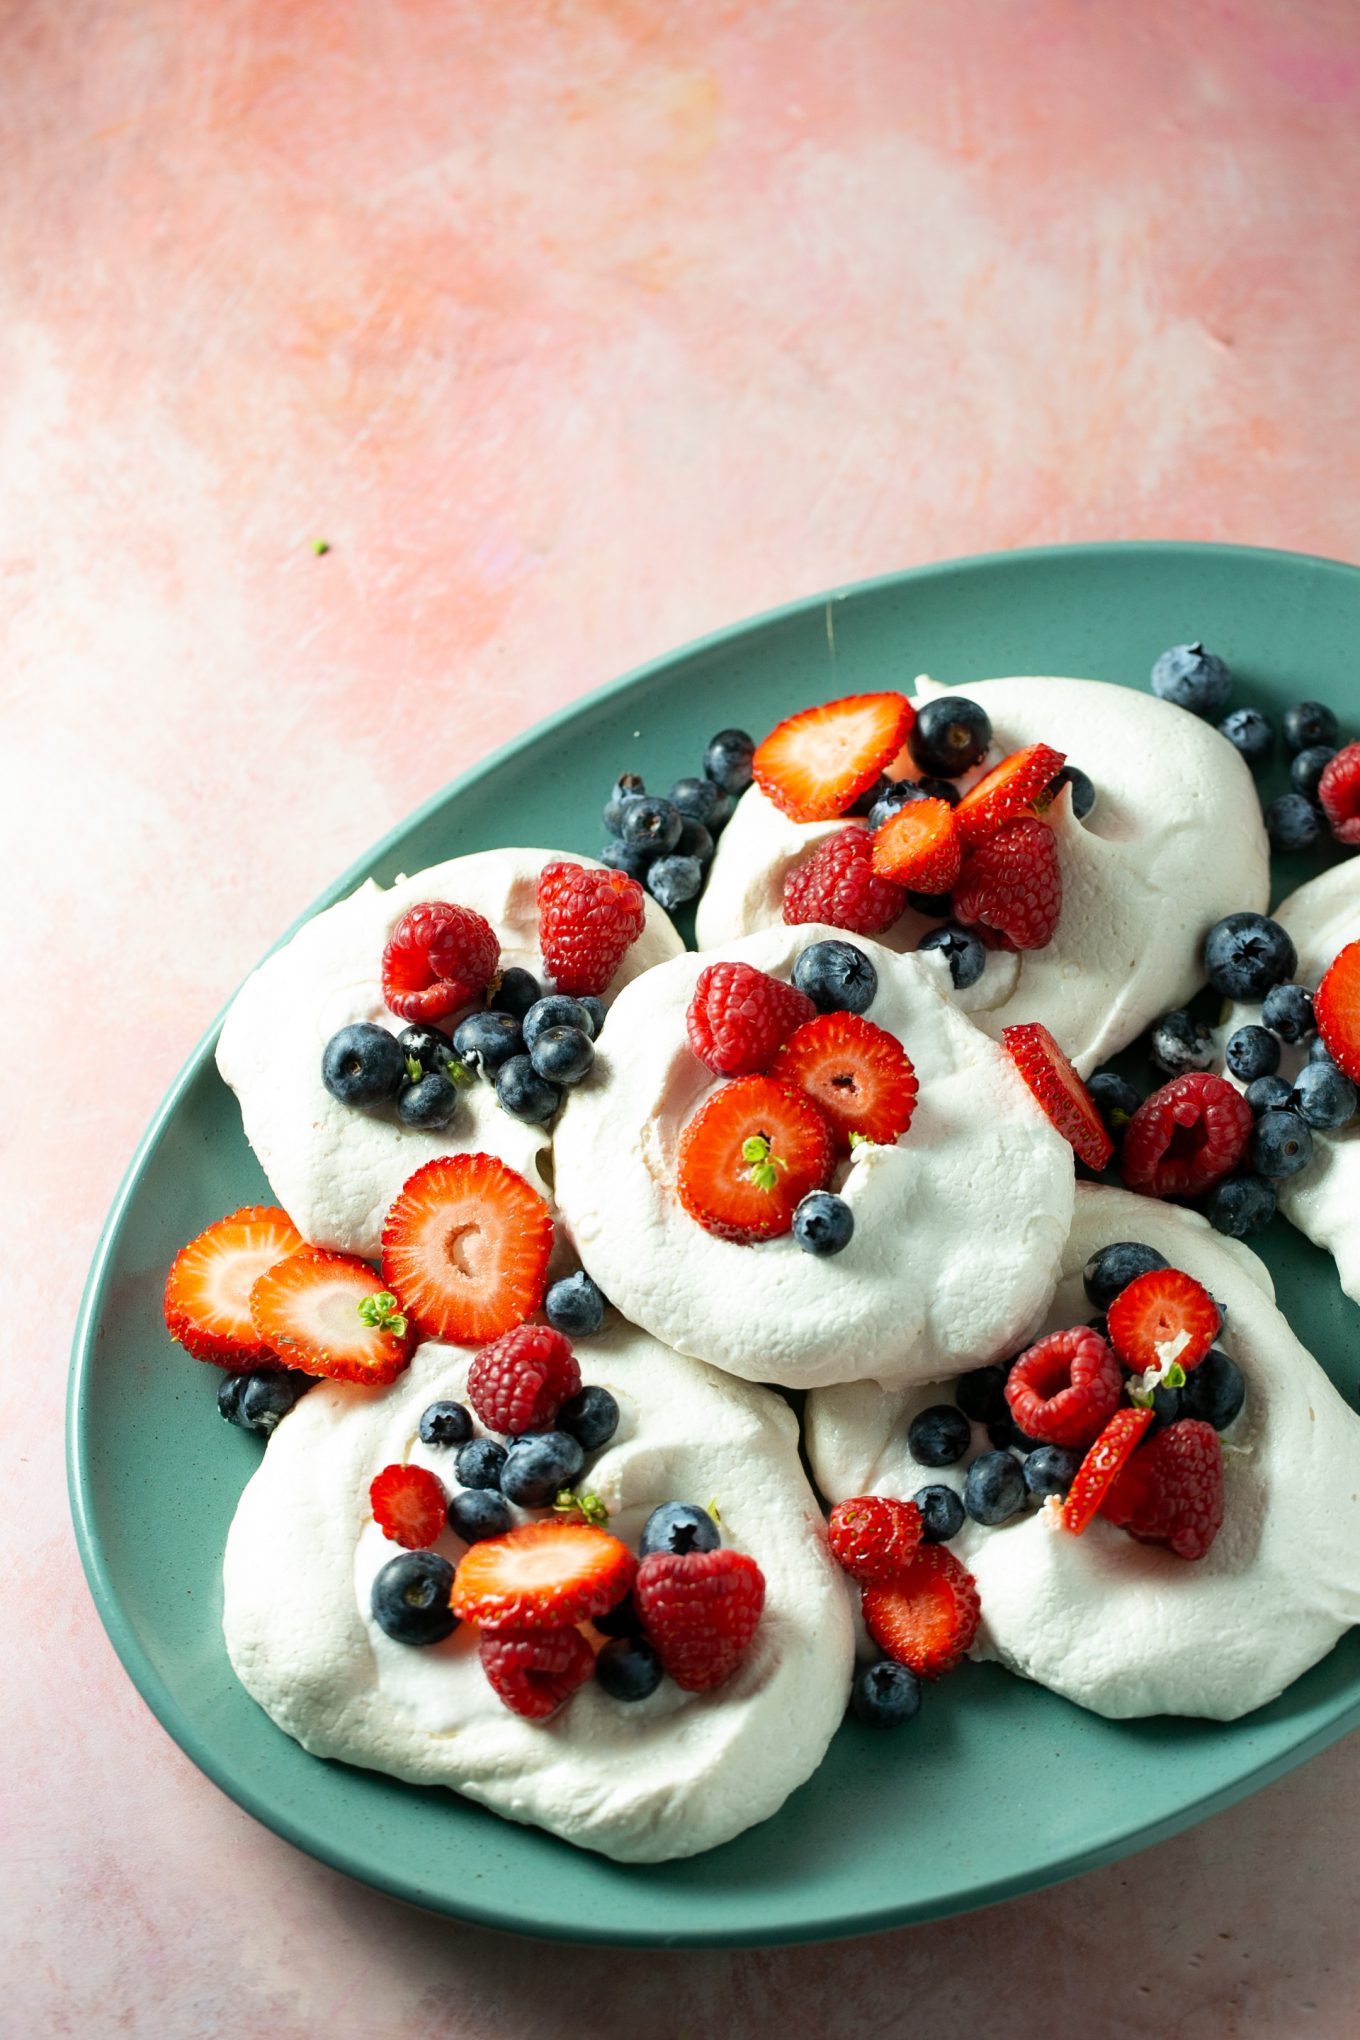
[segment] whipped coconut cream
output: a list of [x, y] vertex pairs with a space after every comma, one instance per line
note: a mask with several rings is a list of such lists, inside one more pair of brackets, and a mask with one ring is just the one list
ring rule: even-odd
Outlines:
[[[878, 991], [866, 1017], [898, 1038], [915, 1065], [920, 1094], [909, 1130], [896, 1146], [860, 1146], [832, 1183], [854, 1211], [854, 1238], [835, 1258], [811, 1257], [789, 1235], [757, 1245], [731, 1243], [707, 1232], [683, 1210], [676, 1190], [679, 1136], [718, 1081], [689, 1048], [685, 1017], [700, 973], [717, 959], [712, 952], [680, 956], [638, 980], [621, 995], [600, 1048], [601, 1083], [571, 1094], [556, 1126], [554, 1153], [557, 1204], [587, 1268], [620, 1310], [671, 1346], [745, 1378], [799, 1386], [864, 1379], [902, 1385], [974, 1365], [1024, 1332], [1047, 1304], [1073, 1207], [1074, 1159], [1005, 1054], [956, 1011], [925, 962], [855, 937], [878, 971]], [[722, 954], [787, 980], [801, 951], [836, 929], [780, 926], [727, 946]]]
[[[540, 1164], [551, 1142], [547, 1130], [513, 1119], [497, 1105], [494, 1085], [481, 1080], [462, 1092], [454, 1123], [442, 1132], [404, 1128], [391, 1113], [361, 1111], [330, 1096], [321, 1078], [325, 1042], [349, 1022], [375, 1022], [399, 1033], [406, 1023], [386, 1008], [381, 987], [382, 952], [400, 917], [415, 904], [439, 899], [469, 907], [489, 920], [501, 943], [501, 966], [530, 969], [548, 992], [553, 988], [538, 946], [537, 878], [544, 867], [567, 853], [514, 847], [452, 859], [382, 889], [371, 880], [309, 922], [247, 980], [227, 1013], [217, 1049], [218, 1068], [240, 1103], [244, 1129], [278, 1199], [310, 1244], [374, 1258], [379, 1253], [383, 1217], [414, 1170], [436, 1156], [481, 1151], [498, 1156], [546, 1195], [550, 1189]], [[665, 912], [648, 897], [644, 930], [626, 954], [607, 996], [684, 947]], [[597, 868], [593, 859], [572, 857], [570, 861]]]
[[[983, 1619], [973, 1656], [991, 1658], [1097, 1712], [1119, 1718], [1166, 1712], [1231, 1720], [1275, 1698], [1360, 1619], [1360, 1423], [1275, 1306], [1269, 1274], [1250, 1249], [1215, 1234], [1199, 1215], [1121, 1191], [1081, 1184], [1056, 1296], [1044, 1330], [1083, 1322], [1091, 1315], [1080, 1274], [1091, 1254], [1119, 1239], [1143, 1240], [1206, 1285], [1228, 1312], [1220, 1342], [1247, 1378], [1245, 1409], [1223, 1436], [1226, 1518], [1207, 1556], [1193, 1563], [1137, 1541], [1099, 1516], [1080, 1537], [1064, 1531], [1045, 1508], [989, 1530], [968, 1520], [953, 1546], [977, 1579]], [[942, 1482], [962, 1491], [965, 1467], [927, 1469], [911, 1459], [906, 1428], [919, 1409], [951, 1397], [947, 1383], [886, 1397], [858, 1385], [821, 1391], [809, 1398], [805, 1433], [815, 1476], [831, 1501], [867, 1491], [909, 1498], [923, 1485]], [[985, 1432], [975, 1426], [975, 1446], [988, 1450]]]
[[[1048, 1026], [1083, 1076], [1139, 1034], [1153, 1017], [1187, 999], [1202, 982], [1201, 949], [1208, 927], [1231, 910], [1263, 910], [1268, 897], [1268, 847], [1251, 773], [1234, 748], [1203, 720], [1154, 697], [1108, 683], [1053, 677], [1002, 678], [946, 689], [924, 676], [916, 681], [916, 704], [947, 693], [962, 693], [988, 711], [996, 738], [985, 764], [960, 783], [968, 785], [1002, 756], [1035, 742], [1049, 742], [1089, 775], [1097, 787], [1096, 807], [1080, 822], [1064, 795], [1049, 808], [1063, 879], [1063, 911], [1052, 943], [1037, 952], [990, 952], [981, 979], [953, 998], [994, 1039], [1012, 1023], [1038, 1021]], [[781, 923], [784, 877], [821, 841], [846, 826], [846, 821], [795, 824], [754, 787], [743, 797], [720, 840], [695, 924], [700, 948], [722, 947], [755, 929]], [[909, 909], [881, 939], [889, 947], [913, 951], [932, 923]], [[935, 954], [929, 964], [949, 984], [947, 962]]]
[[[313, 1753], [450, 1789], [622, 1861], [658, 1861], [709, 1849], [771, 1815], [818, 1766], [846, 1707], [854, 1649], [848, 1589], [827, 1548], [822, 1517], [798, 1461], [796, 1420], [783, 1400], [682, 1359], [623, 1324], [580, 1347], [585, 1378], [608, 1387], [620, 1403], [620, 1428], [580, 1482], [607, 1504], [611, 1528], [634, 1549], [650, 1509], [670, 1499], [717, 1505], [725, 1544], [749, 1553], [765, 1573], [766, 1602], [751, 1649], [730, 1680], [709, 1693], [686, 1694], [667, 1679], [648, 1700], [622, 1704], [590, 1680], [546, 1724], [523, 1720], [501, 1704], [480, 1668], [476, 1632], [464, 1625], [435, 1647], [405, 1646], [387, 1637], [370, 1616], [372, 1580], [397, 1550], [369, 1515], [368, 1483], [389, 1462], [427, 1465], [453, 1489], [453, 1454], [421, 1444], [419, 1416], [432, 1400], [464, 1397], [470, 1352], [426, 1343], [393, 1386], [377, 1392], [323, 1382], [281, 1424], [243, 1495], [229, 1534], [224, 1563], [224, 1632], [232, 1664], [245, 1687], [277, 1724]], [[465, 1546], [449, 1531], [438, 1547], [455, 1565]]]

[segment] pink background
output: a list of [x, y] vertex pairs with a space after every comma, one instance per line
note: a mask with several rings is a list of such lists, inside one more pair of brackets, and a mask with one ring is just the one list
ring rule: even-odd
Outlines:
[[40, 2034], [526, 2036], [583, 2025], [600, 2034], [902, 2033], [918, 2016], [993, 2035], [1353, 2034], [1360, 1746], [1354, 1742], [1194, 1833], [1128, 1863], [982, 1917], [827, 1950], [678, 1956], [539, 1951], [418, 1917], [310, 1863], [220, 1798], [162, 1734], [118, 1668], [84, 1593], [66, 1519], [60, 1445], [65, 1342], [100, 1219], [141, 1126], [209, 1016], [280, 927], [373, 838], [475, 757], [581, 690], [706, 629], [817, 587], [952, 553], [1064, 539], [1151, 535], [1235, 539], [1358, 557], [1355, 199], [1360, 185], [1360, 20], [1350, 0], [1142, 0], [1124, 9], [1065, 0], [368, 0], [0, 0], [0, 676], [9, 885], [4, 944], [22, 979], [0, 1012], [7, 1231], [4, 1749], [0, 1922], [6, 2029]]

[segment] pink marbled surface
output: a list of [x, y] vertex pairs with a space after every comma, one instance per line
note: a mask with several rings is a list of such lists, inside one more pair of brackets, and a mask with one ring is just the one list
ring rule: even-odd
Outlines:
[[[0, 665], [6, 954], [20, 957], [25, 992], [0, 1012], [1, 1178], [14, 1257], [4, 1346], [9, 1472], [0, 1531], [7, 1616], [0, 1908], [5, 2030], [32, 2034], [532, 2036], [583, 2012], [596, 2033], [905, 2033], [916, 2014], [992, 2035], [1351, 2035], [1360, 1976], [1353, 1922], [1360, 1746], [1345, 1744], [1257, 1799], [1136, 1860], [984, 1916], [838, 1948], [733, 1955], [543, 1954], [418, 1917], [310, 1863], [220, 1798], [162, 1734], [118, 1669], [83, 1590], [65, 1516], [60, 1445], [64, 1344], [100, 1218], [140, 1127], [193, 1039], [262, 947], [340, 866], [452, 773], [565, 698], [696, 632], [810, 589], [954, 552], [1111, 535], [1222, 538], [1360, 557], [1354, 196], [1360, 176], [1360, 21], [1348, 0], [1144, 0], [1122, 11], [1065, 0], [692, 0], [378, 0], [348, 8], [284, 0], [0, 0]], [[68, 1087], [62, 1048], [77, 1026], [91, 1050]]]

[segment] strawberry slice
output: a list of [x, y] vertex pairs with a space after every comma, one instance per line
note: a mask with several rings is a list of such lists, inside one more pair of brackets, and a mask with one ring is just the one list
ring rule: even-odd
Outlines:
[[1122, 1408], [1112, 1416], [1084, 1457], [1061, 1508], [1060, 1517], [1063, 1528], [1075, 1534], [1081, 1534], [1096, 1516], [1107, 1493], [1154, 1419], [1152, 1408]]
[[794, 1085], [812, 1099], [831, 1125], [839, 1153], [849, 1153], [852, 1133], [877, 1144], [890, 1145], [909, 1129], [919, 1088], [912, 1062], [896, 1037], [867, 1019], [844, 1010], [815, 1016], [794, 1031], [769, 1067], [771, 1077]]
[[309, 1374], [371, 1385], [388, 1383], [406, 1368], [417, 1338], [390, 1293], [384, 1292], [370, 1265], [352, 1256], [306, 1248], [284, 1259], [255, 1282], [249, 1306], [257, 1333], [286, 1364]]
[[883, 1651], [921, 1677], [933, 1679], [955, 1668], [974, 1641], [980, 1618], [980, 1603], [974, 1578], [944, 1544], [922, 1545], [891, 1584], [864, 1588], [861, 1607], [869, 1634]]
[[1002, 1040], [1022, 1078], [1050, 1120], [1088, 1167], [1097, 1172], [1105, 1167], [1113, 1153], [1113, 1143], [1088, 1090], [1049, 1031], [1040, 1022], [1005, 1027]]
[[369, 1496], [374, 1518], [384, 1535], [410, 1551], [433, 1546], [445, 1526], [448, 1499], [442, 1483], [432, 1471], [415, 1465], [392, 1464], [384, 1468], [370, 1483]]
[[593, 1673], [595, 1659], [590, 1645], [576, 1627], [552, 1630], [483, 1632], [479, 1644], [479, 1656], [489, 1683], [506, 1707], [527, 1720], [542, 1721], [554, 1714]]
[[1314, 1015], [1322, 1041], [1336, 1063], [1353, 1082], [1360, 1082], [1360, 940], [1342, 949], [1324, 975], [1314, 996]]
[[471, 1545], [458, 1565], [450, 1603], [457, 1617], [487, 1630], [542, 1630], [569, 1627], [603, 1613], [617, 1604], [632, 1587], [638, 1564], [628, 1547], [610, 1533], [589, 1523], [545, 1519]]
[[1209, 1293], [1196, 1279], [1175, 1268], [1154, 1269], [1136, 1278], [1116, 1297], [1107, 1314], [1108, 1335], [1121, 1362], [1137, 1372], [1179, 1364], [1187, 1372], [1201, 1364], [1221, 1326], [1221, 1313]]
[[164, 1294], [164, 1314], [168, 1332], [195, 1357], [236, 1373], [270, 1366], [276, 1356], [254, 1325], [250, 1310], [250, 1295], [257, 1278], [306, 1244], [284, 1211], [277, 1207], [251, 1206], [242, 1208], [216, 1222], [178, 1251], [167, 1278]]
[[500, 1159], [480, 1152], [433, 1159], [408, 1178], [384, 1222], [381, 1264], [384, 1281], [422, 1336], [465, 1345], [492, 1340], [519, 1324], [542, 1303], [553, 1236], [552, 1222], [544, 1199]]
[[753, 765], [755, 781], [771, 801], [791, 819], [802, 822], [833, 819], [846, 812], [898, 753], [916, 716], [906, 696], [887, 692], [850, 696], [803, 711], [779, 724], [755, 751]]
[[950, 804], [942, 799], [929, 798], [901, 807], [873, 836], [873, 869], [879, 876], [889, 878], [905, 888], [931, 894], [949, 893], [958, 877], [962, 860], [962, 843]]
[[789, 1233], [798, 1203], [809, 1191], [825, 1187], [834, 1166], [835, 1144], [832, 1129], [822, 1112], [796, 1086], [761, 1075], [734, 1079], [707, 1099], [680, 1136], [677, 1188], [682, 1206], [697, 1223], [720, 1238], [744, 1245]]
[[1018, 818], [1034, 805], [1066, 762], [1066, 755], [1041, 742], [1009, 755], [973, 786], [954, 811], [955, 824], [966, 843], [979, 842], [1007, 822]]

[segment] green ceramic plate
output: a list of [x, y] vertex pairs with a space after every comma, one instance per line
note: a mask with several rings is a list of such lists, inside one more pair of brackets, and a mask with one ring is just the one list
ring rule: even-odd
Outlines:
[[[234, 1504], [258, 1457], [257, 1443], [218, 1418], [208, 1371], [187, 1362], [163, 1335], [159, 1305], [165, 1269], [179, 1243], [223, 1212], [267, 1193], [212, 1059], [214, 1028], [179, 1076], [139, 1148], [102, 1234], [76, 1332], [69, 1415], [70, 1480], [79, 1546], [99, 1611], [130, 1675], [171, 1736], [221, 1788], [270, 1827], [324, 1861], [416, 1904], [496, 1927], [573, 1940], [685, 1945], [813, 1940], [892, 1927], [1002, 1899], [1110, 1860], [1177, 1830], [1259, 1787], [1360, 1723], [1360, 1631], [1351, 1634], [1277, 1703], [1230, 1727], [1172, 1719], [1109, 1723], [992, 1667], [963, 1667], [900, 1738], [844, 1727], [824, 1765], [773, 1820], [698, 1860], [624, 1869], [452, 1797], [307, 1756], [237, 1686], [221, 1643], [219, 1561]], [[458, 780], [340, 878], [317, 905], [328, 905], [370, 873], [385, 881], [457, 853], [525, 839], [597, 853], [600, 805], [613, 771], [632, 767], [659, 785], [695, 768], [712, 729], [737, 722], [761, 732], [793, 708], [843, 692], [904, 685], [924, 669], [949, 685], [1012, 672], [1091, 674], [1140, 688], [1165, 644], [1201, 636], [1232, 662], [1242, 698], [1277, 711], [1298, 697], [1321, 696], [1360, 726], [1360, 570], [1310, 558], [1217, 547], [1097, 546], [983, 558], [911, 572], [797, 605], [674, 654], [574, 705]], [[1357, 1311], [1341, 1294], [1331, 1263], [1280, 1222], [1264, 1243], [1288, 1316], [1348, 1393], [1354, 1393]], [[1308, 874], [1303, 859], [1277, 875], [1281, 892]]]

